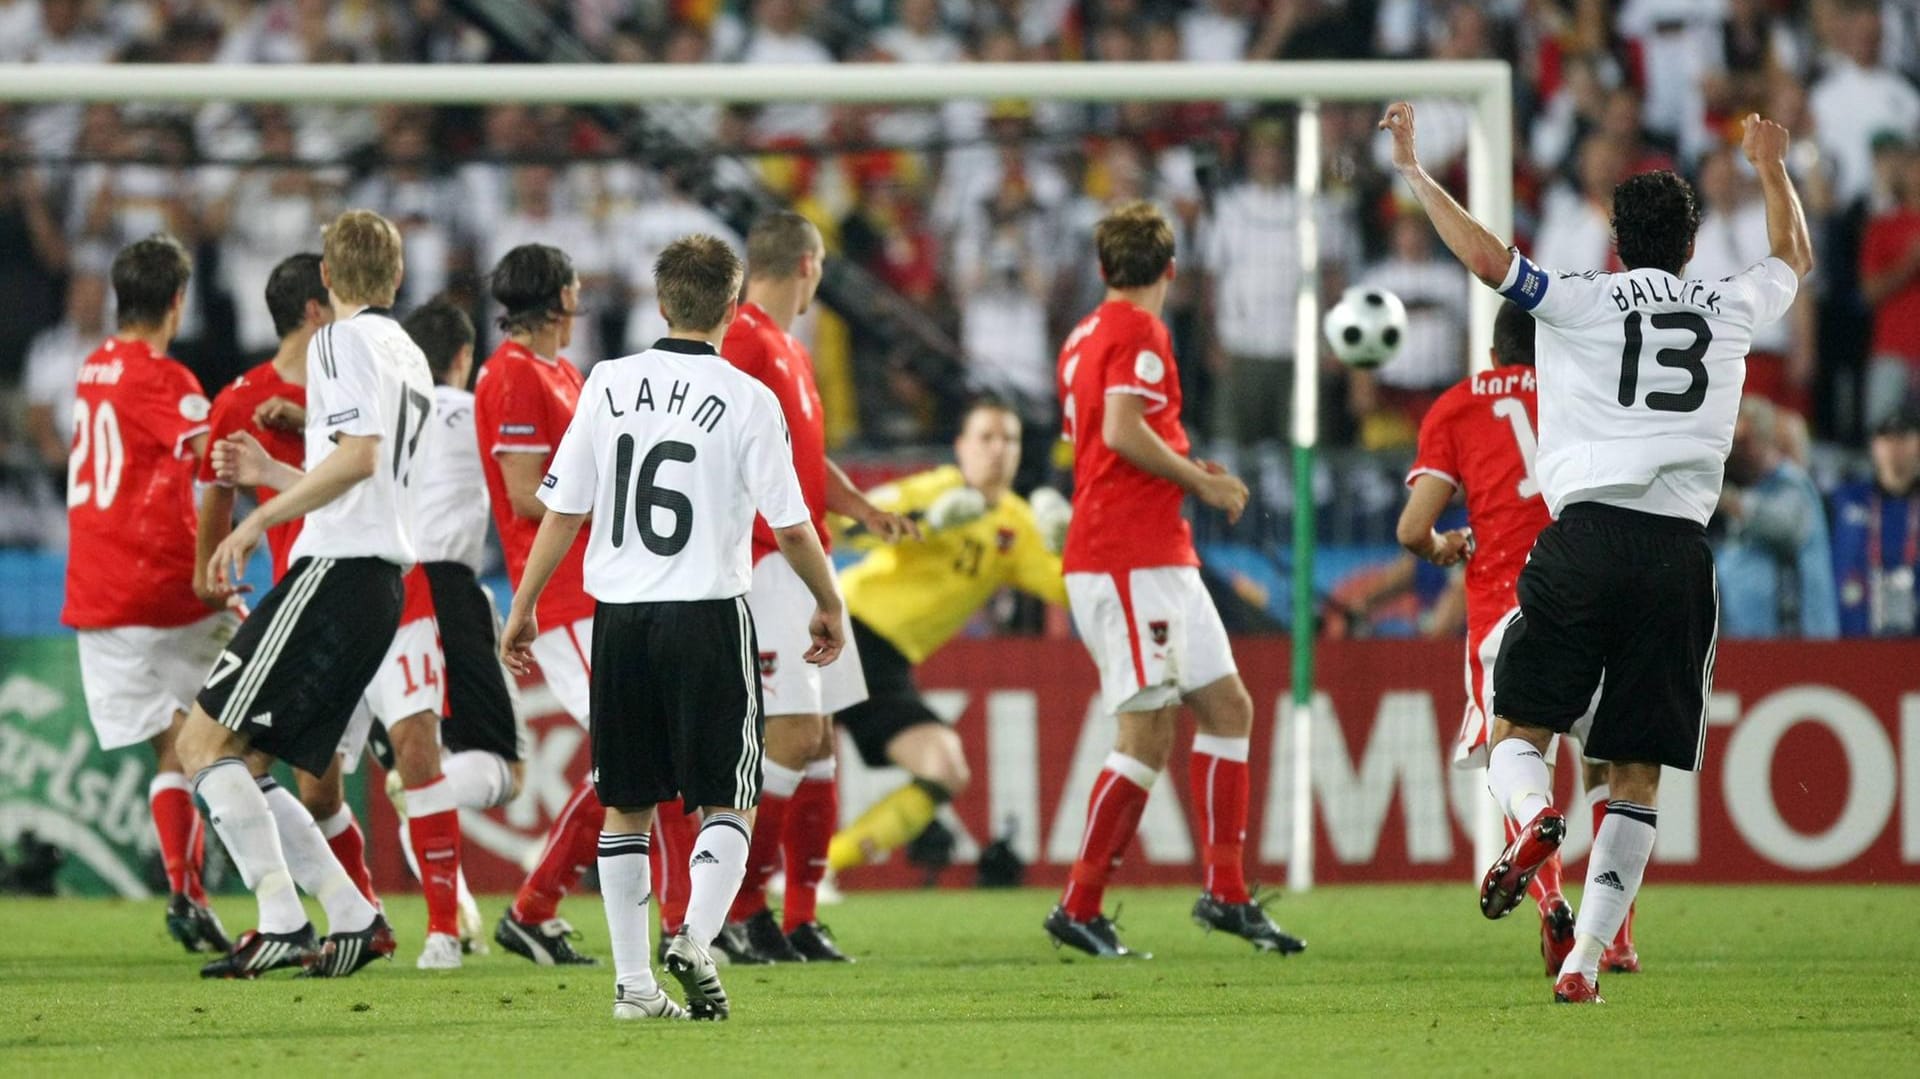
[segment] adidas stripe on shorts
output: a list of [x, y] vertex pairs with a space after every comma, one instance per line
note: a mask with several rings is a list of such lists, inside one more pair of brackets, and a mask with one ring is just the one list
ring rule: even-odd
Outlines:
[[359, 700], [385, 657], [399, 623], [403, 605], [403, 573], [397, 565], [378, 558], [300, 558], [252, 611], [215, 663], [196, 702], [219, 723], [243, 735], [251, 747], [316, 775], [326, 772]]
[[591, 705], [592, 777], [601, 803], [613, 808], [640, 808], [683, 797], [688, 806], [751, 807], [759, 804], [764, 720], [754, 624], [744, 598], [676, 602], [597, 604], [593, 630]]

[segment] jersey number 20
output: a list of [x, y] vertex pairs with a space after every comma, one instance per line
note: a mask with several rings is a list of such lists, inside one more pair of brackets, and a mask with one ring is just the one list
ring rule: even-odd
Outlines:
[[[73, 422], [76, 443], [69, 460], [68, 507], [79, 507], [91, 499], [98, 509], [105, 510], [112, 505], [120, 485], [125, 463], [124, 446], [116, 411], [111, 402], [101, 402], [90, 418], [86, 400], [76, 400]], [[83, 480], [90, 456], [92, 483]]]
[[[632, 435], [618, 436], [615, 447], [615, 499], [610, 531], [613, 547], [620, 548], [626, 540], [628, 508], [631, 503], [637, 531], [649, 552], [664, 557], [676, 555], [687, 545], [692, 527], [693, 505], [685, 493], [656, 485], [658, 470], [668, 460], [690, 464], [696, 457], [695, 447], [685, 442], [670, 440], [655, 444], [641, 462], [635, 490], [631, 482], [636, 443]], [[665, 510], [673, 516], [672, 530], [663, 535], [652, 526], [654, 509]]]
[[[1685, 413], [1699, 409], [1705, 400], [1708, 387], [1708, 373], [1702, 361], [1712, 340], [1710, 324], [1696, 311], [1654, 313], [1650, 320], [1655, 330], [1677, 329], [1691, 332], [1692, 342], [1684, 348], [1662, 348], [1655, 352], [1654, 359], [1662, 366], [1685, 371], [1690, 377], [1689, 385], [1683, 392], [1649, 392], [1644, 402], [1650, 410]], [[1643, 339], [1641, 312], [1635, 311], [1625, 319], [1621, 374], [1617, 398], [1622, 407], [1633, 407], [1638, 397], [1637, 386]]]

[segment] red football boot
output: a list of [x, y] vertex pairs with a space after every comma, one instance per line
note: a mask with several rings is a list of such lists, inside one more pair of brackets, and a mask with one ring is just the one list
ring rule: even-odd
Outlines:
[[1605, 1004], [1604, 1000], [1598, 993], [1597, 981], [1590, 981], [1583, 975], [1575, 972], [1561, 975], [1555, 983], [1554, 998], [1556, 1003], [1571, 1004]]
[[1541, 922], [1541, 953], [1548, 977], [1552, 978], [1557, 976], [1564, 961], [1573, 948], [1575, 940], [1575, 914], [1563, 896], [1554, 893], [1540, 906]]
[[1536, 815], [1502, 853], [1484, 877], [1480, 893], [1480, 905], [1483, 915], [1489, 919], [1499, 919], [1510, 913], [1527, 893], [1529, 885], [1541, 866], [1556, 853], [1566, 835], [1566, 824], [1563, 814], [1556, 808], [1549, 806]]
[[1630, 905], [1628, 913], [1614, 940], [1603, 952], [1600, 965], [1600, 970], [1617, 973], [1640, 973], [1641, 964], [1632, 939], [1632, 930], [1635, 907]]

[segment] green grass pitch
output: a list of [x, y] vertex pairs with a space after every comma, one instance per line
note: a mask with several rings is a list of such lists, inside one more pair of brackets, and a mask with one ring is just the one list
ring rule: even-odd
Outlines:
[[[1638, 922], [1646, 973], [1602, 978], [1605, 1008], [1553, 1007], [1529, 905], [1498, 925], [1480, 919], [1469, 886], [1328, 887], [1278, 903], [1278, 920], [1310, 941], [1309, 953], [1281, 961], [1190, 925], [1186, 890], [1117, 889], [1125, 938], [1153, 960], [1097, 963], [1052, 950], [1038, 927], [1053, 898], [1042, 891], [860, 894], [826, 912], [857, 966], [723, 969], [735, 1010], [728, 1024], [615, 1023], [609, 968], [540, 969], [496, 949], [456, 973], [413, 970], [425, 919], [418, 896], [393, 899], [401, 955], [342, 982], [297, 982], [284, 972], [255, 983], [207, 983], [194, 976], [198, 962], [164, 937], [159, 902], [1, 900], [0, 1075], [206, 1075], [242, 1071], [294, 1075], [911, 1075], [1000, 1074], [1089, 1075], [1809, 1075], [1920, 1075], [1920, 889], [1908, 887], [1684, 887], [1651, 885]], [[589, 953], [605, 954], [600, 904], [585, 895], [566, 904]], [[250, 900], [221, 902], [230, 929], [248, 924]]]

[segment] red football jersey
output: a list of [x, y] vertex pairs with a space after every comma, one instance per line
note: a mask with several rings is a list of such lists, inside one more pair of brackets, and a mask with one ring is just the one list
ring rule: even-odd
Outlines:
[[[830, 551], [830, 539], [826, 524], [826, 465], [824, 411], [816, 385], [812, 360], [804, 345], [782, 329], [758, 305], [743, 303], [723, 342], [720, 352], [735, 366], [769, 387], [778, 399], [788, 427], [795, 471], [822, 545]], [[753, 563], [778, 549], [773, 533], [763, 517], [756, 516], [753, 535]]]
[[1437, 476], [1463, 492], [1476, 547], [1466, 566], [1469, 632], [1476, 641], [1516, 604], [1516, 583], [1536, 536], [1552, 520], [1533, 472], [1537, 425], [1536, 380], [1533, 368], [1509, 366], [1473, 375], [1445, 392], [1429, 410], [1421, 425], [1417, 456], [1406, 482], [1422, 474]]
[[1112, 573], [1147, 567], [1197, 566], [1199, 562], [1182, 509], [1185, 493], [1178, 485], [1137, 468], [1106, 445], [1102, 433], [1106, 401], [1110, 394], [1135, 394], [1146, 400], [1146, 423], [1176, 453], [1186, 455], [1191, 445], [1180, 420], [1181, 390], [1168, 332], [1163, 322], [1130, 302], [1110, 299], [1075, 327], [1060, 351], [1058, 373], [1065, 437], [1075, 445], [1073, 515], [1063, 556], [1064, 571]]
[[[585, 377], [565, 359], [544, 360], [519, 344], [504, 341], [481, 368], [475, 391], [475, 430], [494, 517], [513, 586], [519, 586], [540, 519], [517, 516], [509, 499], [498, 456], [504, 453], [538, 454], [544, 472], [572, 419]], [[543, 631], [593, 616], [594, 602], [583, 586], [583, 560], [590, 531], [582, 529], [541, 595], [536, 614]]]
[[[304, 467], [304, 432], [265, 427], [254, 420], [256, 410], [269, 399], [282, 398], [305, 408], [306, 386], [286, 381], [270, 361], [249, 370], [220, 392], [214, 399], [210, 418], [209, 445], [242, 430], [255, 438], [273, 459], [300, 469]], [[272, 563], [273, 580], [278, 581], [288, 568], [288, 554], [304, 520], [297, 518], [269, 529], [265, 537]], [[210, 451], [202, 460], [198, 478], [204, 484], [216, 482]], [[274, 489], [262, 487], [255, 490], [257, 500], [263, 504], [277, 493]]]
[[174, 627], [200, 620], [211, 613], [192, 591], [197, 519], [193, 482], [199, 464], [187, 443], [207, 431], [210, 406], [196, 377], [176, 360], [155, 354], [145, 343], [115, 338], [105, 342], [81, 367], [77, 382], [68, 488], [70, 533], [63, 623], [78, 630], [130, 626]]

